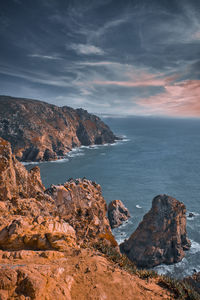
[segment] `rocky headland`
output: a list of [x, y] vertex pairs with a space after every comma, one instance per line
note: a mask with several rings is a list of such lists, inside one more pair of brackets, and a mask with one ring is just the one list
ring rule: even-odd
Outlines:
[[11, 143], [12, 149], [18, 160], [23, 161], [43, 161], [54, 160], [64, 155], [75, 147], [83, 145], [87, 146], [97, 144], [114, 143], [117, 138], [106, 124], [100, 120], [100, 118], [94, 115], [90, 114], [86, 110], [80, 109], [75, 109], [66, 106], [60, 107], [40, 101], [27, 99], [23, 99], [6, 96], [0, 96], [0, 136]]
[[158, 195], [153, 199], [151, 210], [146, 214], [136, 230], [130, 237], [130, 238], [120, 245], [121, 252], [127, 255], [129, 259], [135, 263], [138, 267], [149, 268], [163, 263], [168, 264], [178, 263], [185, 255], [184, 251], [189, 250], [191, 244], [187, 237], [186, 226], [186, 210], [185, 205], [174, 198], [167, 195]]
[[5, 300], [17, 299], [21, 300], [30, 299], [42, 300], [65, 299], [70, 300], [117, 299], [121, 300], [144, 299], [177, 299], [181, 295], [183, 299], [198, 299], [199, 295], [192, 291], [191, 287], [186, 288], [184, 284], [175, 282], [160, 276], [153, 272], [144, 270], [140, 271], [124, 256], [120, 254], [118, 245], [113, 235], [106, 215], [107, 207], [101, 192], [101, 187], [96, 183], [86, 179], [71, 179], [63, 185], [53, 185], [46, 190], [41, 181], [39, 168], [37, 167], [28, 172], [12, 153], [11, 144], [0, 137], [0, 299]]

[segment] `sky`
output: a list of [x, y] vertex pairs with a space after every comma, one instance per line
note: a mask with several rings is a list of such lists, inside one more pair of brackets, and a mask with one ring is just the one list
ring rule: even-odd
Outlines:
[[194, 0], [29, 0], [0, 0], [0, 94], [41, 100], [61, 106], [67, 105], [76, 108], [81, 107], [93, 113], [119, 115], [145, 115], [179, 117], [200, 117], [200, 0]]

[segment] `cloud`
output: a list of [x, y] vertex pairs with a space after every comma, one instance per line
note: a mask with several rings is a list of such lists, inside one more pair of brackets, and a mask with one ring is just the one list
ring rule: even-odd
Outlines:
[[103, 55], [104, 53], [104, 51], [100, 48], [93, 45], [81, 44], [73, 44], [69, 47], [72, 49], [76, 51], [77, 53], [78, 54], [89, 55], [93, 54], [98, 55]]
[[149, 97], [138, 101], [139, 106], [143, 107], [144, 111], [148, 111], [152, 114], [173, 116], [192, 117], [200, 117], [200, 80], [185, 80], [187, 81], [180, 82], [165, 86], [165, 91], [155, 96]]
[[35, 54], [29, 54], [28, 57], [39, 58], [40, 59], [55, 60], [62, 59], [60, 57], [56, 56], [45, 55]]

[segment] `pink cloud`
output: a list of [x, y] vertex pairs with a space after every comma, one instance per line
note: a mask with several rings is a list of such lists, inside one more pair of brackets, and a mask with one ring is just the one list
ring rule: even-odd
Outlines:
[[138, 104], [151, 113], [154, 114], [173, 116], [197, 117], [200, 117], [200, 80], [186, 80], [185, 82], [176, 83], [171, 85], [169, 84], [165, 86], [165, 92], [159, 94], [155, 96], [152, 96], [148, 98], [138, 100], [137, 104]]
[[95, 80], [91, 82], [92, 84], [97, 85], [114, 85], [124, 87], [128, 87], [157, 86], [165, 86], [166, 84], [171, 82], [178, 78], [179, 76], [178, 74], [168, 77], [164, 77], [164, 74], [158, 73], [160, 74], [153, 74], [140, 70], [135, 69], [137, 70], [133, 70], [122, 73], [124, 74], [122, 75], [128, 78], [128, 80], [113, 81], [107, 80]]

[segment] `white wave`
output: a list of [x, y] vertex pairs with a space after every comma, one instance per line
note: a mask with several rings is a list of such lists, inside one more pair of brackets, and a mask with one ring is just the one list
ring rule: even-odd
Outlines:
[[81, 153], [78, 152], [76, 153], [69, 153], [67, 156], [71, 158], [79, 156], [83, 156], [86, 154], [79, 152]]
[[136, 208], [141, 209], [142, 207], [140, 205], [136, 205]]
[[187, 215], [188, 217], [190, 213], [194, 215], [195, 216], [199, 216], [200, 214], [196, 212], [188, 212]]
[[191, 241], [191, 247], [189, 251], [191, 254], [197, 254], [195, 253], [200, 252], [200, 244], [199, 243], [192, 240]]
[[21, 162], [24, 166], [27, 165], [34, 165], [42, 163], [43, 162]]
[[66, 158], [62, 158], [57, 160], [49, 161], [51, 163], [59, 163], [68, 162], [69, 160], [69, 159], [65, 157]]
[[97, 149], [102, 145], [91, 145], [89, 149]]
[[187, 259], [185, 258], [184, 257], [182, 261], [175, 264], [169, 265], [162, 264], [153, 268], [159, 275], [164, 275], [175, 272], [175, 270], [181, 268], [179, 269], [184, 269], [185, 271], [185, 267], [188, 263]]
[[124, 242], [125, 238], [119, 237], [120, 238], [115, 237], [116, 240], [118, 244], [119, 245]]
[[87, 146], [83, 145], [78, 148], [79, 149], [89, 149], [90, 147], [91, 146]]

